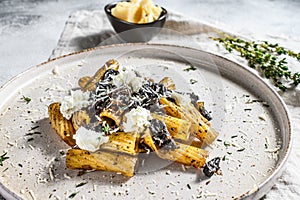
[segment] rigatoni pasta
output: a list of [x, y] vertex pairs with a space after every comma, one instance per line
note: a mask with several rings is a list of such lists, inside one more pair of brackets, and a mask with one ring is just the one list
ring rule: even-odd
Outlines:
[[78, 83], [80, 90], [59, 102], [54, 103], [49, 106], [49, 117], [53, 127], [61, 138], [71, 147], [66, 156], [67, 167], [74, 169], [88, 169], [103, 170], [122, 173], [126, 176], [133, 176], [139, 158], [139, 154], [153, 152], [160, 158], [199, 168], [203, 167], [208, 156], [208, 151], [201, 148], [203, 143], [211, 144], [219, 134], [209, 125], [210, 116], [206, 115], [203, 102], [194, 99], [195, 94], [177, 92], [174, 81], [170, 78], [166, 77], [156, 83], [148, 78], [143, 77], [131, 67], [124, 68], [115, 60], [109, 60], [92, 76], [86, 76], [79, 79]]

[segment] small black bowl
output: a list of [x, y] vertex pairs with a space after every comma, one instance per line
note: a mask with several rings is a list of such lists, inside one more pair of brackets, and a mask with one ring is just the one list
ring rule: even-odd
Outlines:
[[162, 10], [160, 17], [156, 20], [152, 22], [148, 23], [140, 24], [128, 22], [120, 19], [112, 15], [111, 10], [115, 7], [118, 2], [114, 2], [116, 3], [111, 3], [106, 5], [104, 9], [109, 20], [114, 29], [118, 34], [121, 38], [127, 42], [147, 42], [149, 41], [160, 32], [162, 27], [163, 27], [166, 20], [167, 14], [167, 10], [162, 7], [161, 6]]

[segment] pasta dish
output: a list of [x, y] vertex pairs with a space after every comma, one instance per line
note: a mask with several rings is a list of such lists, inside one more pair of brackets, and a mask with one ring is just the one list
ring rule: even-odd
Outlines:
[[158, 82], [148, 77], [144, 77], [132, 67], [123, 67], [115, 60], [108, 60], [94, 75], [80, 78], [78, 82], [79, 88], [70, 91], [69, 95], [65, 96], [61, 102], [52, 103], [48, 108], [49, 116], [52, 126], [60, 137], [71, 147], [66, 154], [66, 164], [69, 169], [103, 170], [120, 173], [129, 177], [134, 176], [139, 159], [139, 154], [152, 152], [160, 158], [199, 168], [207, 166], [206, 160], [209, 154], [203, 147], [212, 143], [218, 135], [209, 122], [211, 117], [198, 96], [193, 93], [185, 93], [176, 91], [176, 86], [172, 79], [167, 76]]

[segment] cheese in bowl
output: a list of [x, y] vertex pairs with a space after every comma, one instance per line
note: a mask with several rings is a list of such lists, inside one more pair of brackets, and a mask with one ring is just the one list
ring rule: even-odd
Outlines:
[[151, 1], [153, 0], [130, 0], [132, 1], [121, 2], [117, 3], [117, 4], [111, 11], [112, 15], [122, 20], [132, 23], [142, 24], [146, 23], [150, 23], [156, 20], [160, 17], [162, 10], [162, 8], [156, 5]]

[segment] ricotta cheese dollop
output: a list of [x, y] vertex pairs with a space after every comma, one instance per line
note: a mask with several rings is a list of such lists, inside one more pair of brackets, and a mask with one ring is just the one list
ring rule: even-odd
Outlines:
[[141, 131], [146, 127], [150, 126], [150, 121], [152, 118], [149, 110], [146, 109], [142, 107], [138, 106], [138, 107], [133, 109], [129, 112], [125, 114], [126, 121], [124, 124], [123, 122], [124, 132], [137, 132]]
[[102, 144], [107, 143], [109, 138], [108, 136], [104, 136], [106, 135], [102, 132], [98, 132], [86, 129], [85, 127], [80, 127], [76, 132], [76, 133], [73, 137], [76, 141], [77, 146], [81, 149], [84, 150], [91, 151], [89, 152], [94, 152], [98, 150]]
[[69, 120], [71, 117], [73, 113], [80, 110], [85, 107], [89, 106], [92, 102], [88, 99], [90, 99], [90, 94], [87, 92], [83, 92], [80, 90], [72, 91], [71, 89], [70, 95], [64, 97], [61, 103], [60, 111], [64, 117], [65, 118]]
[[120, 73], [113, 78], [112, 83], [114, 85], [118, 88], [122, 86], [127, 85], [131, 88], [133, 92], [138, 92], [139, 90], [142, 86], [144, 82], [144, 79], [141, 77], [137, 76], [136, 72], [135, 71], [132, 67], [127, 67], [120, 70]]

